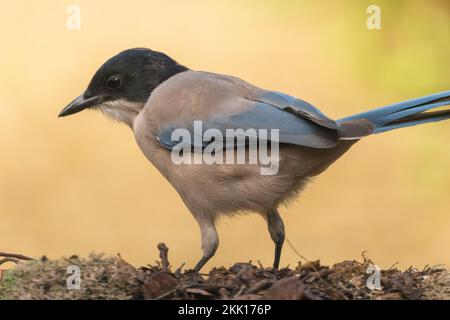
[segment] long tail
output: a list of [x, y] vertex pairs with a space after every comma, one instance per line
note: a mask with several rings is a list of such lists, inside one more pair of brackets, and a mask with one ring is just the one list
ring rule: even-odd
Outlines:
[[398, 103], [384, 107], [375, 109], [340, 119], [336, 121], [344, 128], [344, 139], [355, 139], [373, 133], [379, 133], [405, 127], [417, 125], [429, 122], [435, 122], [450, 119], [450, 108], [445, 108], [441, 110], [435, 110], [440, 107], [450, 105], [450, 91], [443, 92], [427, 96]]

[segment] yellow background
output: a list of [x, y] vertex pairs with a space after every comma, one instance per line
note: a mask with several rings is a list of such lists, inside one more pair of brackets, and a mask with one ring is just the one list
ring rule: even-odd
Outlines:
[[[170, 261], [176, 266], [185, 261], [191, 268], [201, 254], [198, 227], [176, 193], [139, 151], [129, 128], [104, 119], [100, 113], [85, 112], [69, 118], [57, 119], [59, 110], [84, 90], [94, 72], [108, 58], [126, 48], [147, 47], [164, 52], [191, 68], [235, 75], [262, 87], [286, 92], [311, 102], [330, 116], [336, 118], [391, 103], [449, 89], [450, 51], [449, 2], [444, 1], [93, 1], [0, 1], [0, 250], [37, 256], [45, 254], [52, 258], [75, 253], [85, 255], [92, 251], [114, 254], [118, 251], [133, 264], [140, 265], [157, 260], [156, 244], [162, 240], [170, 247]], [[450, 121], [396, 131], [365, 139], [313, 183], [293, 205], [280, 209], [287, 228], [287, 236], [297, 249], [307, 257], [329, 263], [360, 257], [363, 250], [380, 266], [388, 267], [399, 260], [401, 266], [450, 263], [450, 125]], [[240, 261], [257, 260], [271, 266], [273, 249], [265, 224], [259, 216], [249, 215], [234, 220], [225, 219], [219, 227], [221, 245], [208, 267]], [[382, 29], [371, 31], [366, 28], [367, 6], [374, 3], [381, 7]], [[70, 3], [81, 7], [81, 30], [68, 30], [66, 9]], [[281, 263], [294, 265], [300, 258], [286, 245]]]

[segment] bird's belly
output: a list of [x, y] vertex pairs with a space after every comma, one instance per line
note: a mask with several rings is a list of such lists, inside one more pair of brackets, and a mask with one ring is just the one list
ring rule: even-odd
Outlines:
[[143, 151], [147, 157], [178, 192], [185, 203], [194, 215], [199, 214], [213, 218], [221, 214], [234, 214], [247, 211], [253, 211], [263, 213], [275, 209], [280, 203], [294, 194], [303, 186], [307, 179], [300, 174], [292, 174], [292, 170], [298, 169], [292, 164], [279, 168], [279, 172], [274, 175], [262, 175], [259, 164], [174, 164], [170, 156], [170, 151], [165, 149], [154, 143], [149, 149], [147, 141]]
[[262, 175], [260, 164], [208, 164], [204, 163], [176, 164], [171, 157], [171, 151], [162, 147], [155, 137], [146, 134], [152, 130], [145, 129], [135, 133], [137, 142], [146, 156], [179, 193], [186, 205], [194, 215], [202, 215], [214, 220], [219, 214], [234, 214], [247, 211], [253, 211], [265, 214], [270, 211], [277, 208], [279, 204], [296, 196], [302, 189], [311, 176], [315, 175], [322, 171], [338, 158], [344, 152], [329, 150], [320, 150], [290, 145], [280, 145], [278, 169], [277, 173], [273, 175]]

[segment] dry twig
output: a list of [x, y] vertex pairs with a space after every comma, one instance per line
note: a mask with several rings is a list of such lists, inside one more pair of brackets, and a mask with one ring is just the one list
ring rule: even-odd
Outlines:
[[19, 254], [14, 254], [10, 253], [0, 252], [0, 257], [11, 258], [13, 258], [21, 260], [33, 260], [35, 259]]
[[160, 257], [162, 264], [162, 271], [167, 272], [169, 271], [169, 267], [168, 252], [169, 249], [168, 248], [164, 243], [159, 243], [157, 247], [160, 252]]

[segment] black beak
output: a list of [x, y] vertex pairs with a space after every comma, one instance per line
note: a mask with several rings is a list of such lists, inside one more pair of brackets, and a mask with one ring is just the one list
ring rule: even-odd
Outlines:
[[63, 117], [77, 113], [85, 109], [92, 107], [101, 103], [105, 100], [103, 96], [95, 96], [87, 98], [84, 97], [84, 94], [82, 94], [67, 105], [60, 113], [58, 117]]

